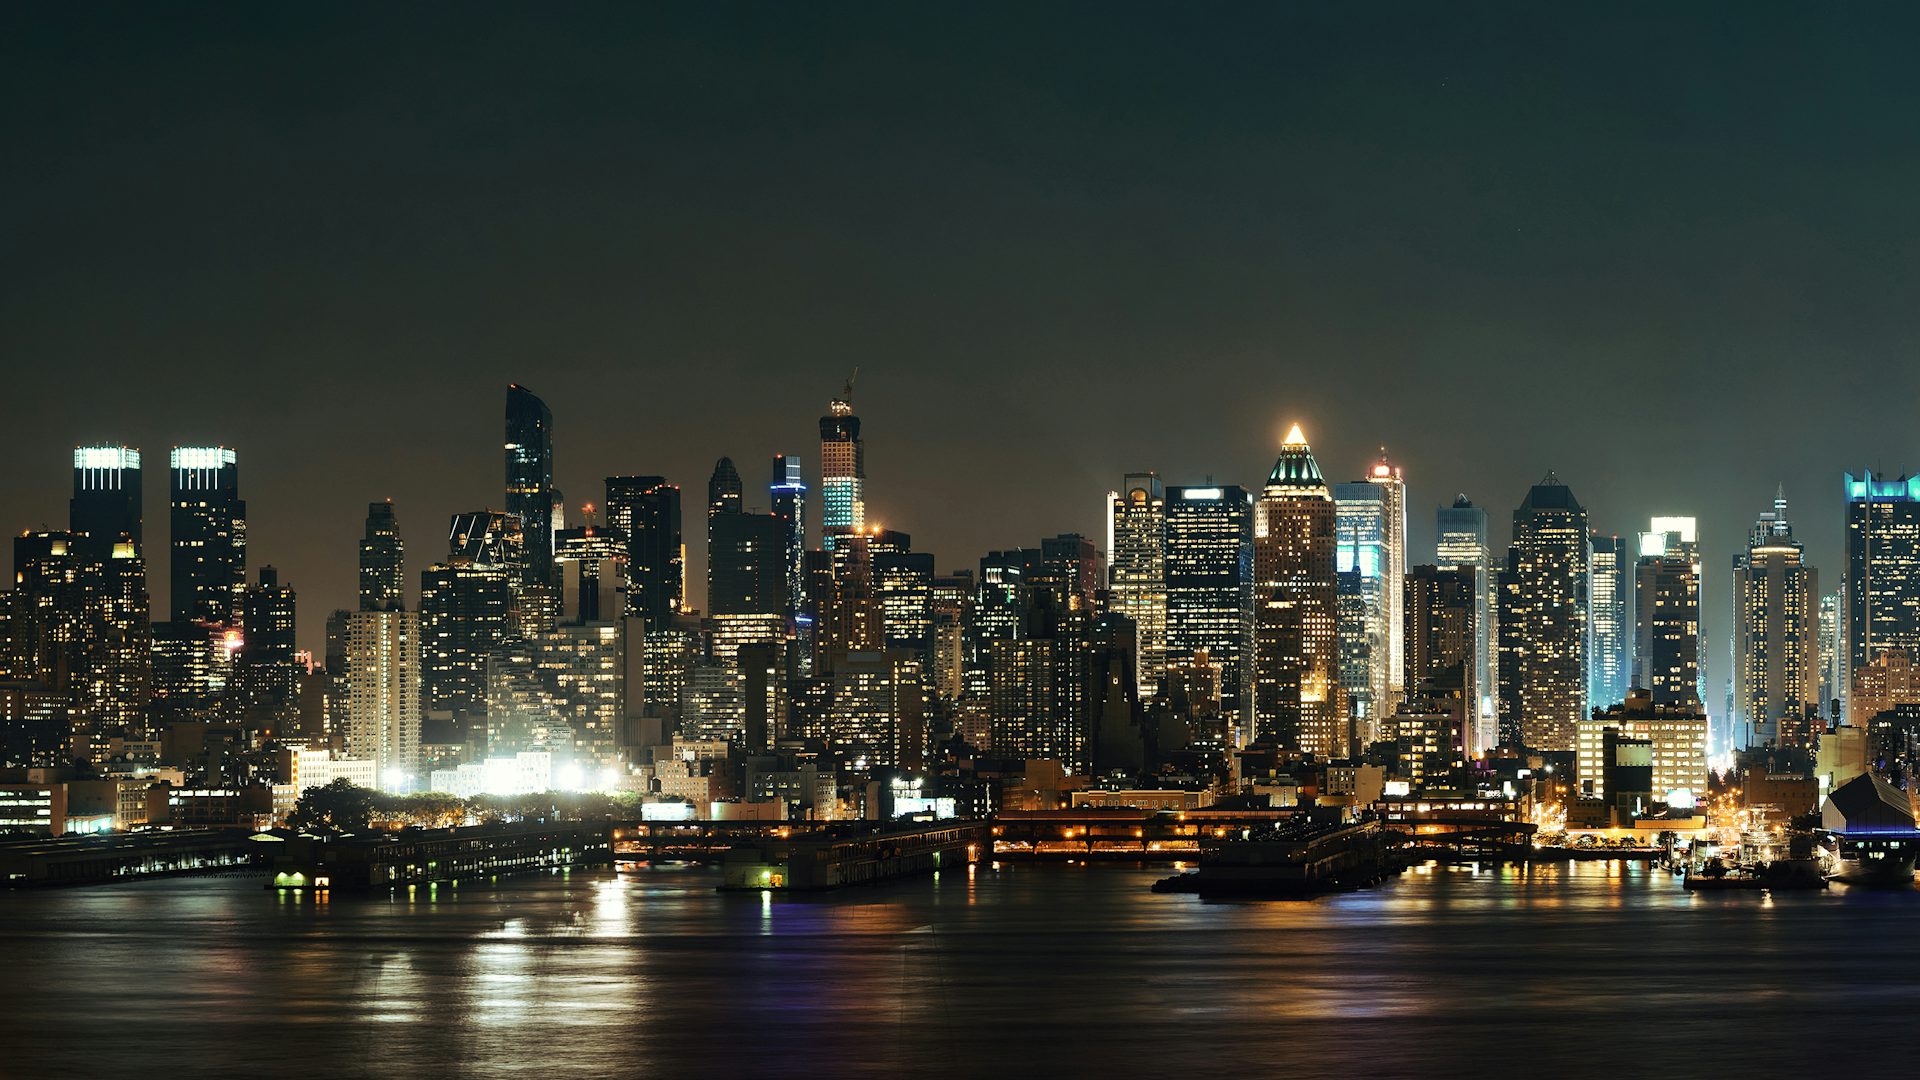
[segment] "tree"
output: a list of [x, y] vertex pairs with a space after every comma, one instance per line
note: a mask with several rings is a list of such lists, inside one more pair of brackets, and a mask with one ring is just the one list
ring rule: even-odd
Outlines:
[[326, 830], [349, 832], [365, 831], [379, 803], [379, 794], [374, 790], [357, 785], [343, 777], [326, 785], [307, 789], [298, 799], [288, 819], [289, 827], [303, 831]]

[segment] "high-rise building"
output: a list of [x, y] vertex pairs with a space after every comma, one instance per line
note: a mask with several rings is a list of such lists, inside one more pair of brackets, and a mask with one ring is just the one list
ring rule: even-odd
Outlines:
[[520, 524], [523, 550], [520, 585], [540, 589], [550, 603], [556, 580], [553, 539], [553, 515], [554, 503], [553, 414], [545, 402], [525, 387], [516, 384], [507, 387], [505, 411], [505, 495], [507, 512], [514, 515]]
[[972, 611], [965, 633], [965, 692], [970, 697], [983, 701], [989, 698], [992, 688], [991, 648], [994, 642], [1019, 638], [1027, 607], [1024, 580], [1026, 562], [1022, 551], [988, 552], [980, 561], [980, 573], [974, 596]]
[[829, 413], [820, 419], [822, 450], [821, 484], [824, 510], [822, 519], [824, 547], [831, 552], [845, 536], [865, 530], [864, 461], [859, 419], [853, 412], [851, 378], [841, 394], [830, 402]]
[[1820, 596], [1818, 620], [1820, 692], [1819, 701], [1823, 715], [1835, 716], [1847, 689], [1847, 654], [1845, 638], [1844, 591], [1835, 589]]
[[370, 502], [359, 550], [359, 609], [364, 611], [399, 610], [406, 608], [405, 595], [404, 546], [399, 534], [392, 500]]
[[14, 538], [14, 588], [10, 615], [14, 679], [67, 694], [72, 706], [70, 730], [59, 734], [95, 739], [94, 748], [104, 750], [104, 735], [138, 732], [143, 726], [151, 675], [151, 646], [143, 567], [130, 540], [117, 541], [102, 558], [88, 537], [69, 532], [28, 531]]
[[850, 652], [834, 670], [829, 745], [840, 766], [858, 773], [887, 768], [916, 769], [924, 765], [926, 752], [925, 687], [920, 661], [901, 650]]
[[84, 537], [97, 556], [110, 558], [113, 545], [123, 540], [131, 543], [136, 554], [143, 554], [142, 539], [143, 502], [141, 458], [138, 449], [120, 446], [87, 446], [74, 449], [73, 495], [70, 504], [70, 531]]
[[1909, 655], [1920, 655], [1920, 475], [1883, 480], [1870, 472], [1844, 475], [1847, 516], [1847, 575], [1845, 583], [1848, 680], [1890, 647], [1905, 649]]
[[514, 576], [519, 575], [518, 560], [522, 555], [519, 525], [513, 515], [501, 511], [483, 510], [452, 515], [449, 528], [449, 561], [463, 561], [475, 566], [495, 569]]
[[960, 570], [932, 579], [932, 662], [929, 672], [929, 686], [937, 700], [947, 704], [957, 701], [965, 694], [966, 654], [966, 635], [973, 609], [976, 584], [972, 570]]
[[625, 568], [627, 594], [626, 611], [642, 616], [649, 631], [670, 628], [675, 614], [685, 608], [685, 560], [679, 487], [658, 476], [607, 476], [605, 506], [608, 525], [627, 537], [629, 547]]
[[418, 777], [421, 724], [421, 659], [418, 614], [397, 608], [352, 611], [347, 620], [345, 648], [345, 746], [348, 757], [373, 761], [382, 789], [399, 793], [411, 790]]
[[1499, 581], [1497, 620], [1500, 645], [1498, 674], [1502, 741], [1538, 750], [1573, 750], [1576, 724], [1586, 713], [1588, 604], [1587, 555], [1589, 528], [1587, 513], [1567, 487], [1551, 471], [1540, 484], [1533, 486], [1514, 514], [1513, 543]]
[[[1393, 637], [1386, 628], [1394, 606], [1386, 600], [1390, 585], [1388, 546], [1390, 488], [1365, 481], [1331, 484], [1335, 513], [1337, 593], [1340, 600], [1336, 623], [1339, 683], [1346, 693], [1349, 711], [1358, 732], [1376, 731], [1383, 716], [1391, 713], [1391, 667], [1387, 658]], [[1374, 740], [1363, 736], [1363, 744]]]
[[1471, 715], [1472, 703], [1479, 697], [1474, 652], [1477, 637], [1477, 571], [1470, 567], [1442, 570], [1434, 566], [1417, 566], [1408, 573], [1403, 584], [1404, 599], [1407, 694], [1427, 708], [1457, 698], [1456, 708], [1463, 717]]
[[1634, 686], [1650, 691], [1655, 706], [1689, 706], [1705, 710], [1701, 696], [1700, 603], [1700, 571], [1696, 524], [1693, 518], [1654, 518], [1653, 529], [1640, 535], [1639, 557], [1635, 566], [1635, 635]]
[[460, 724], [483, 724], [487, 705], [487, 660], [511, 634], [512, 587], [508, 568], [474, 561], [457, 548], [447, 562], [432, 565], [422, 572], [419, 604], [424, 707], [429, 711], [449, 713]]
[[1191, 665], [1202, 655], [1220, 667], [1219, 715], [1240, 744], [1251, 740], [1254, 684], [1254, 549], [1252, 496], [1239, 486], [1184, 486], [1167, 488], [1166, 517], [1167, 656], [1169, 664]]
[[195, 621], [226, 625], [237, 621], [242, 590], [245, 586], [246, 506], [239, 496], [236, 452], [222, 447], [174, 447], [170, 458], [171, 616], [174, 621]]
[[881, 611], [882, 637], [886, 648], [902, 650], [922, 661], [923, 669], [930, 668], [932, 659], [934, 610], [934, 558], [931, 553], [904, 551], [875, 553], [872, 558], [874, 585]]
[[1589, 700], [1598, 708], [1625, 701], [1632, 682], [1632, 638], [1629, 631], [1628, 598], [1633, 588], [1627, 542], [1622, 536], [1594, 532], [1590, 537], [1589, 560], [1589, 611], [1590, 617]]
[[297, 657], [296, 621], [297, 611], [295, 590], [279, 582], [277, 570], [270, 565], [258, 568], [257, 583], [246, 590], [243, 600], [243, 638], [234, 669], [233, 680], [237, 709], [253, 723], [259, 721], [279, 732], [290, 731], [298, 718], [300, 681], [304, 666]]
[[709, 480], [708, 491], [708, 513], [710, 518], [722, 514], [737, 514], [743, 511], [744, 484], [741, 477], [730, 457], [722, 456], [717, 461]]
[[1337, 540], [1335, 504], [1299, 425], [1290, 429], [1252, 514], [1257, 650], [1255, 703], [1258, 738], [1329, 757], [1346, 756], [1355, 737], [1339, 691], [1339, 656], [1337, 622]]
[[808, 541], [807, 490], [800, 456], [783, 454], [774, 456], [773, 477], [769, 489], [772, 511], [781, 522], [785, 556], [785, 572], [789, 617], [798, 620], [805, 612], [805, 557]]
[[626, 537], [617, 530], [589, 522], [578, 527], [560, 530], [555, 535], [555, 559], [560, 591], [561, 610], [566, 621], [581, 625], [615, 621], [621, 614], [617, 592], [624, 577], [622, 570], [629, 546]]
[[1384, 522], [1383, 547], [1386, 608], [1385, 612], [1389, 706], [1400, 698], [1406, 685], [1403, 666], [1405, 650], [1403, 633], [1405, 626], [1402, 582], [1407, 572], [1407, 515], [1406, 488], [1402, 470], [1389, 462], [1386, 450], [1382, 446], [1380, 458], [1368, 471], [1367, 482], [1381, 489]]
[[562, 785], [573, 789], [601, 781], [606, 770], [617, 767], [619, 734], [623, 719], [624, 636], [617, 621], [559, 624], [551, 630], [503, 642], [488, 664], [486, 743], [490, 756], [505, 756], [527, 751], [551, 753], [560, 764], [559, 775], [573, 777]]
[[1734, 556], [1735, 630], [1734, 724], [1749, 746], [1788, 745], [1813, 747], [1825, 725], [1818, 720], [1824, 714], [1819, 695], [1819, 594], [1817, 571], [1804, 563], [1803, 550], [1787, 520], [1784, 494], [1777, 495], [1771, 512], [1762, 513], [1750, 532], [1746, 551]]
[[1478, 701], [1474, 704], [1475, 718], [1469, 728], [1474, 753], [1490, 749], [1499, 743], [1494, 673], [1495, 667], [1493, 581], [1495, 571], [1489, 539], [1487, 513], [1461, 493], [1450, 506], [1439, 507], [1436, 516], [1436, 559], [1439, 569], [1473, 569], [1475, 576], [1476, 604], [1474, 677]]
[[730, 662], [743, 645], [779, 643], [785, 639], [788, 612], [786, 528], [780, 518], [771, 514], [725, 511], [709, 517], [709, 599], [714, 626], [714, 655]]
[[1155, 472], [1125, 474], [1121, 491], [1108, 493], [1108, 544], [1110, 609], [1128, 617], [1136, 627], [1138, 692], [1149, 699], [1160, 690], [1166, 666], [1167, 603], [1166, 582], [1166, 511], [1164, 487]]

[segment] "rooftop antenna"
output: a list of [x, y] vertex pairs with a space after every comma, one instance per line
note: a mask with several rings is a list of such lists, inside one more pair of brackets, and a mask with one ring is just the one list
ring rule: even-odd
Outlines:
[[853, 390], [859, 371], [858, 365], [856, 366], [844, 385], [843, 392], [843, 400], [851, 404], [853, 397]]

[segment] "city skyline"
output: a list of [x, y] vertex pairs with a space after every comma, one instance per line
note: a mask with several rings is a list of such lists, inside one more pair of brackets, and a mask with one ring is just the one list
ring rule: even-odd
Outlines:
[[[0, 315], [21, 398], [39, 403], [10, 430], [0, 500], [16, 530], [64, 520], [63, 448], [90, 443], [233, 446], [244, 461], [251, 564], [273, 563], [313, 606], [348, 605], [363, 505], [391, 497], [412, 530], [498, 503], [498, 385], [526, 381], [558, 412], [557, 485], [577, 508], [612, 474], [663, 475], [693, 492], [721, 453], [756, 481], [773, 453], [810, 455], [821, 398], [859, 366], [872, 513], [954, 568], [1037, 534], [1104, 535], [1101, 497], [1131, 470], [1256, 487], [1288, 422], [1303, 422], [1331, 476], [1356, 478], [1383, 442], [1408, 473], [1410, 545], [1431, 551], [1432, 510], [1462, 491], [1493, 516], [1496, 553], [1519, 495], [1548, 468], [1568, 479], [1600, 528], [1626, 535], [1654, 515], [1701, 519], [1710, 706], [1720, 703], [1733, 615], [1729, 568], [1752, 518], [1783, 483], [1813, 566], [1841, 566], [1840, 472], [1920, 468], [1900, 415], [1917, 388], [1896, 237], [1910, 221], [1915, 167], [1875, 118], [1900, 114], [1920, 93], [1898, 74], [1901, 15], [1817, 28], [1845, 66], [1808, 58], [1796, 17], [1723, 22], [1670, 13], [1659, 30], [1596, 15], [1519, 13], [1495, 25], [1408, 7], [1390, 24], [1272, 11], [1234, 33], [1182, 12], [1107, 30], [1099, 50], [1049, 50], [1082, 29], [1066, 10], [1032, 13], [1022, 42], [967, 12], [930, 37], [908, 13], [794, 19], [781, 51], [700, 10], [616, 14], [591, 38], [549, 26], [482, 26], [459, 55], [434, 43], [426, 18], [392, 13], [389, 48], [366, 52], [349, 19], [324, 11], [180, 28], [147, 13], [128, 16], [153, 47], [125, 56], [85, 37], [79, 13], [8, 13], [2, 78], [11, 90], [56, 80], [71, 91], [7, 119], [10, 144], [39, 167], [0, 178], [6, 235]], [[999, 480], [992, 517], [968, 513], [928, 471], [950, 461]], [[1659, 439], [1633, 439], [1641, 383], [1698, 408]], [[1791, 438], [1755, 446], [1749, 425], [1809, 410]], [[481, 96], [459, 109], [424, 81], [435, 66]], [[217, 74], [258, 83], [252, 105], [225, 111]], [[1613, 56], [1650, 47], [1642, 86], [1621, 86]], [[1152, 102], [1129, 87], [1146, 56], [1166, 75]], [[1846, 422], [1826, 421], [1808, 378], [1849, 402]], [[202, 149], [218, 144], [227, 180], [201, 184]], [[1162, 384], [1146, 422], [1109, 423]], [[342, 161], [356, 161], [363, 183], [315, 183]], [[538, 78], [560, 61], [606, 87]], [[1178, 155], [1140, 159], [1136, 135], [1181, 147]], [[398, 118], [382, 106], [391, 94], [432, 103]], [[414, 536], [410, 583], [438, 546]], [[167, 583], [149, 560], [156, 610], [167, 611]], [[183, 65], [210, 77], [173, 83], [155, 75]], [[159, 523], [158, 480], [147, 483], [147, 524]], [[749, 118], [778, 107], [785, 135]], [[101, 176], [131, 177], [103, 199]], [[656, 107], [667, 90], [691, 112]]]

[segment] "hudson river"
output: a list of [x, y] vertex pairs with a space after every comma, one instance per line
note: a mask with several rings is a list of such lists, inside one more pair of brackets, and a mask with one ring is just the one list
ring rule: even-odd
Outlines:
[[714, 892], [715, 872], [697, 868], [571, 874], [388, 898], [281, 899], [255, 878], [177, 879], [99, 888], [0, 894], [0, 1076], [157, 1077], [989, 1076], [1002, 1079], [1087, 1076], [1764, 1076], [1847, 1067], [1905, 1070], [1920, 1003], [1920, 895], [1849, 892], [1689, 896], [1670, 875], [1642, 866], [1593, 863], [1522, 870], [1416, 869], [1374, 890], [1308, 902], [1217, 904], [1147, 891], [1165, 869], [1012, 865], [797, 900]]

